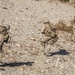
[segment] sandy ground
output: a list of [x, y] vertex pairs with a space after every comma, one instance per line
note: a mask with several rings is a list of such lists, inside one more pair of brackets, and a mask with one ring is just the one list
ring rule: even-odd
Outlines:
[[[10, 25], [9, 36], [10, 34], [10, 40], [9, 42], [4, 44], [3, 49], [4, 53], [2, 53], [0, 54], [1, 56], [0, 61], [3, 63], [0, 63], [0, 75], [75, 75], [75, 37], [71, 37], [71, 34], [64, 32], [57, 33], [59, 34], [59, 40], [55, 43], [57, 44], [52, 45], [51, 48], [50, 52], [54, 52], [56, 53], [52, 56], [47, 57], [47, 56], [44, 55], [44, 50], [40, 44], [39, 39], [40, 41], [41, 35], [41, 31], [40, 33], [41, 28], [44, 24], [42, 23], [45, 21], [49, 21], [54, 24], [61, 20], [65, 21], [65, 23], [74, 19], [75, 13], [75, 9], [73, 5], [68, 3], [61, 3], [55, 0], [51, 1], [49, 0], [0, 0], [0, 25], [4, 25], [5, 26]], [[64, 52], [60, 51], [59, 49], [63, 50], [67, 50]], [[75, 29], [74, 31], [74, 36], [75, 34]]]

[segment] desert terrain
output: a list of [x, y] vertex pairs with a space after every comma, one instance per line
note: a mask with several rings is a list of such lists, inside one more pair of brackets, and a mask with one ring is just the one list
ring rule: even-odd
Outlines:
[[44, 24], [42, 23], [48, 21], [52, 23], [53, 24], [57, 23], [59, 20], [63, 20], [65, 23], [66, 24], [71, 21], [74, 20], [75, 12], [75, 5], [74, 3], [70, 3], [66, 2], [67, 3], [56, 1], [58, 0], [0, 0], [0, 25], [6, 26], [10, 25], [9, 33], [10, 37], [8, 43], [4, 43], [3, 47], [3, 51], [4, 52], [0, 53], [0, 75], [75, 75], [75, 23], [73, 26], [74, 32], [74, 34], [72, 34], [65, 32], [57, 32], [59, 38], [57, 42], [55, 44], [51, 45], [51, 50], [49, 51], [54, 53], [53, 54], [52, 56], [45, 56], [44, 53], [45, 49], [43, 49], [41, 45], [39, 40], [42, 38], [41, 29]]

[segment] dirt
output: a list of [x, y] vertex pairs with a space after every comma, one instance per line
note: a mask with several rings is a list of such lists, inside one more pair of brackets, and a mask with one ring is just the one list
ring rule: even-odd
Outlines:
[[[45, 48], [44, 50], [40, 44], [40, 41], [39, 41], [42, 37], [42, 35], [40, 31], [43, 25], [44, 25], [43, 22], [48, 21], [54, 24], [58, 22], [59, 20], [63, 20], [66, 23], [73, 20], [75, 15], [75, 11], [74, 4], [72, 6], [72, 3], [68, 3], [60, 2], [56, 0], [20, 0], [0, 0], [0, 25], [6, 26], [10, 25], [10, 29], [9, 32], [10, 38], [8, 43], [4, 43], [3, 48], [3, 53], [0, 53], [0, 75], [75, 75], [75, 30], [74, 28], [74, 33], [72, 36], [70, 33], [64, 32], [59, 32], [57, 33], [59, 38], [57, 42], [53, 45], [51, 45], [51, 50], [49, 51], [53, 54], [50, 56], [45, 56], [44, 54]], [[74, 26], [75, 28], [75, 25]]]

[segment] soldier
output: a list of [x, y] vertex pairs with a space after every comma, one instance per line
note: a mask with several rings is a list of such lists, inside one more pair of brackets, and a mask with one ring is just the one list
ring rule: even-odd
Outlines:
[[[45, 49], [47, 43], [48, 46], [49, 44], [49, 46], [54, 44], [58, 39], [58, 37], [56, 33], [54, 28], [52, 28], [52, 24], [49, 22], [45, 22], [43, 28], [41, 29], [41, 33], [46, 36], [46, 38], [41, 40], [41, 45], [43, 45]], [[47, 55], [49, 53], [46, 49], [45, 54]]]
[[8, 30], [10, 29], [10, 25], [7, 29], [5, 26], [0, 26], [0, 53], [2, 50], [3, 43], [8, 41], [9, 35], [7, 31]]

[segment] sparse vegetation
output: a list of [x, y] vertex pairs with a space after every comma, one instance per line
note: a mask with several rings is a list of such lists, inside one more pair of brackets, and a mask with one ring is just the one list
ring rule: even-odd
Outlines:
[[[69, 23], [70, 22], [74, 19], [75, 13], [75, 9], [73, 5], [68, 3], [69, 2], [60, 2], [57, 0], [38, 0], [40, 1], [32, 0], [0, 0], [0, 25], [5, 26], [5, 28], [3, 32], [6, 33], [5, 35], [1, 34], [0, 37], [3, 38], [7, 33], [7, 36], [9, 31], [9, 36], [11, 36], [11, 38], [10, 42], [6, 43], [4, 43], [2, 48], [3, 52], [1, 53], [0, 54], [0, 75], [75, 75], [75, 23], [74, 25]], [[46, 30], [41, 32], [41, 28], [48, 23], [45, 22], [49, 22], [49, 23], [51, 26], [52, 27], [48, 26]], [[44, 40], [46, 43], [44, 47], [46, 48], [43, 48], [40, 43], [40, 39], [44, 39]], [[48, 52], [50, 55], [48, 56], [44, 55], [45, 51], [46, 51], [49, 50]], [[72, 27], [73, 28], [73, 32], [74, 34], [69, 33], [66, 31], [72, 31]], [[10, 28], [7, 32], [7, 25], [10, 25]], [[61, 21], [62, 19], [63, 23], [59, 24], [60, 19]], [[50, 38], [45, 41], [46, 37]], [[53, 27], [57, 24], [56, 28]], [[49, 44], [53, 42], [53, 44]], [[58, 36], [58, 38], [55, 37]], [[1, 32], [1, 28], [0, 30]]]

